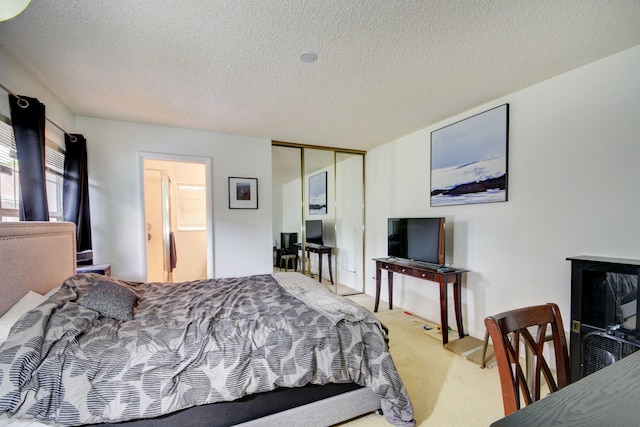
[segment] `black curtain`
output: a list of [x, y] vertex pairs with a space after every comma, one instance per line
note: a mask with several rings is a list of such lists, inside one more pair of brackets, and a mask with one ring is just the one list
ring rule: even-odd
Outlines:
[[46, 189], [45, 160], [45, 105], [41, 103], [35, 98], [9, 96], [11, 118], [15, 139], [19, 169], [20, 195], [20, 202], [19, 212], [21, 221], [49, 221], [49, 216]]
[[92, 249], [91, 228], [89, 201], [88, 174], [87, 161], [86, 139], [81, 134], [65, 134], [65, 149], [66, 147], [64, 166], [63, 201], [63, 210], [64, 220], [76, 223], [76, 227], [77, 251], [80, 252]]

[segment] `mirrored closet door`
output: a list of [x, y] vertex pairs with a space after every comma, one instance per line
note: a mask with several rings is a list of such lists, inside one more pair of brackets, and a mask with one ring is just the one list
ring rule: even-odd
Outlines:
[[339, 252], [336, 258], [337, 268], [337, 275], [340, 279], [339, 284], [349, 289], [357, 289], [364, 293], [364, 155], [336, 152], [335, 170], [336, 178], [335, 197], [335, 228], [336, 242]]
[[274, 265], [276, 270], [294, 269], [295, 256], [289, 258], [285, 255], [298, 253], [298, 264], [295, 268], [331, 287], [336, 292], [342, 295], [364, 292], [364, 153], [331, 148], [303, 146], [274, 142], [272, 155], [273, 179], [273, 219]]

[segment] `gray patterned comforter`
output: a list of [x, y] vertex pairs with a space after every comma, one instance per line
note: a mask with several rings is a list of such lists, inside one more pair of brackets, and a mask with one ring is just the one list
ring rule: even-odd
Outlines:
[[[0, 349], [0, 413], [6, 412], [10, 416], [71, 425], [154, 417], [196, 405], [236, 399], [248, 394], [263, 392], [280, 387], [298, 387], [309, 383], [352, 382], [369, 387], [382, 398], [385, 415], [392, 424], [414, 425], [411, 403], [384, 342], [380, 325], [373, 315], [350, 301], [333, 295], [327, 288], [311, 280], [304, 286], [281, 275], [281, 286], [273, 275], [209, 280], [172, 284], [119, 282], [134, 291], [138, 298], [133, 321], [119, 321], [105, 317], [77, 303], [104, 277], [93, 275], [78, 275], [68, 279], [50, 299], [21, 319]], [[321, 302], [317, 310], [306, 304], [314, 300]]]

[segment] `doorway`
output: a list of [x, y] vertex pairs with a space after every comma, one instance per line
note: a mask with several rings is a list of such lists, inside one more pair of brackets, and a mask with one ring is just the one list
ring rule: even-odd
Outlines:
[[149, 153], [140, 153], [142, 176], [144, 216], [143, 225], [146, 256], [146, 280], [153, 282], [178, 282], [205, 279], [213, 277], [213, 266], [211, 203], [211, 183], [210, 159]]

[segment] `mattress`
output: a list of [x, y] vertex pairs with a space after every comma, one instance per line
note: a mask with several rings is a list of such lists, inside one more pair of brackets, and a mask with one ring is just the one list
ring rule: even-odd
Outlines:
[[[232, 407], [246, 400], [265, 402], [254, 407], [276, 408], [277, 393], [288, 393], [299, 395], [318, 392], [323, 384], [334, 384], [335, 388], [366, 387], [379, 397], [388, 420], [396, 425], [413, 425], [411, 402], [386, 347], [384, 330], [377, 319], [367, 310], [330, 292], [325, 286], [297, 273], [278, 274], [168, 284], [128, 282], [97, 275], [80, 275], [69, 278], [55, 294], [20, 320], [0, 349], [0, 411], [19, 418], [68, 425], [132, 422], [136, 420], [161, 417], [191, 408], [221, 402]], [[131, 318], [115, 318], [110, 306], [88, 304], [93, 300], [104, 303], [96, 294], [111, 286], [119, 287], [133, 299]], [[124, 297], [118, 294], [115, 302], [119, 304]], [[291, 396], [279, 401], [292, 401]]]

